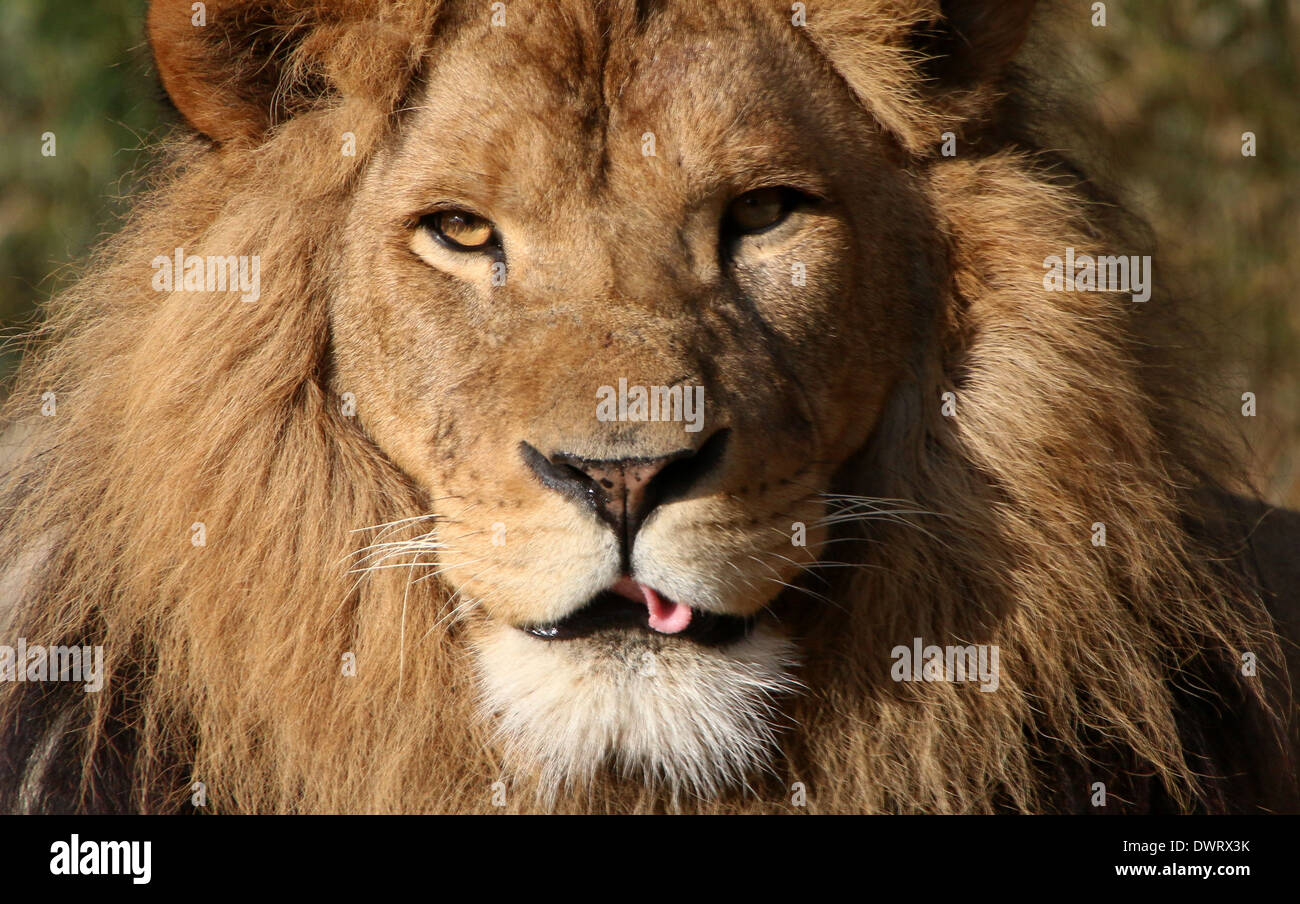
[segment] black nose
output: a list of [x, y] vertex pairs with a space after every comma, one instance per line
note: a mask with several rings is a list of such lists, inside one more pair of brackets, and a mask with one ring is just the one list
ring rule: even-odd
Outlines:
[[656, 506], [683, 497], [717, 467], [723, 458], [729, 430], [715, 432], [699, 449], [684, 449], [662, 457], [592, 460], [561, 452], [545, 455], [526, 442], [519, 444], [524, 460], [544, 485], [589, 507], [617, 532], [627, 552], [636, 532]]

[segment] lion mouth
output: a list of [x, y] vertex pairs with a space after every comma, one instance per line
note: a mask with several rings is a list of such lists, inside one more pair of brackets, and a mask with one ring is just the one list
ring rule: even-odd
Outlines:
[[680, 638], [705, 646], [717, 646], [733, 643], [747, 636], [754, 624], [756, 618], [727, 615], [699, 610], [663, 597], [651, 588], [625, 578], [613, 587], [598, 594], [582, 608], [559, 621], [522, 627], [526, 633], [547, 641], [558, 641], [579, 639], [604, 631], [621, 631], [634, 630]]

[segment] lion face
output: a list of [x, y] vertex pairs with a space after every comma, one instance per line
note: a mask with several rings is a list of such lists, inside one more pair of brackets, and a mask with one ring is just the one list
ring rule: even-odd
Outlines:
[[437, 570], [469, 617], [490, 710], [527, 751], [573, 774], [608, 755], [706, 785], [760, 756], [769, 732], [768, 697], [786, 687], [796, 652], [764, 609], [818, 555], [825, 492], [838, 465], [865, 442], [896, 376], [915, 314], [918, 253], [907, 248], [908, 223], [919, 219], [916, 201], [880, 134], [788, 22], [682, 8], [606, 38], [601, 23], [538, 9], [527, 26], [495, 30], [477, 14], [448, 29], [396, 141], [369, 166], [347, 225], [346, 279], [331, 315], [338, 391], [355, 393], [360, 421], [380, 448], [434, 499]]

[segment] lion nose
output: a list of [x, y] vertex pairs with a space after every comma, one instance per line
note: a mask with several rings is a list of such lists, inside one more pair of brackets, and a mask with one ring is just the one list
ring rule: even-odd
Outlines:
[[728, 430], [714, 433], [699, 449], [684, 449], [659, 457], [593, 460], [562, 452], [545, 455], [526, 442], [519, 445], [524, 460], [545, 486], [589, 507], [619, 534], [626, 547], [649, 515], [658, 505], [686, 495], [717, 467], [723, 457]]

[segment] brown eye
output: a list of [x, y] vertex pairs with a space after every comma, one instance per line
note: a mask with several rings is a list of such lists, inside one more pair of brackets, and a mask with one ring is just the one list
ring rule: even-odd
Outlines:
[[493, 225], [488, 220], [463, 210], [443, 210], [422, 217], [421, 224], [432, 232], [440, 241], [453, 250], [462, 251], [482, 251], [495, 248], [498, 243]]
[[787, 217], [797, 202], [797, 193], [789, 189], [774, 187], [754, 190], [736, 197], [727, 208], [725, 222], [731, 232], [742, 235], [758, 233], [777, 225]]

